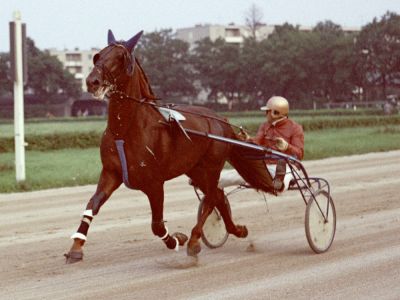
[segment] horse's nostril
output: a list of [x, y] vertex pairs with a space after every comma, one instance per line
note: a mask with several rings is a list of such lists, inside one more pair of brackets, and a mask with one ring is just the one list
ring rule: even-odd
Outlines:
[[95, 76], [91, 75], [89, 75], [86, 80], [86, 82], [87, 88], [89, 92], [93, 92], [97, 90], [101, 86], [102, 82], [101, 79]]

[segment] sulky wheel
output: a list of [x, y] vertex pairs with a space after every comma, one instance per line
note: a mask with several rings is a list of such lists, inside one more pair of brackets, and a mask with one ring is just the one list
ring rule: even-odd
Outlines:
[[332, 199], [326, 191], [320, 190], [314, 194], [315, 199], [311, 198], [306, 207], [305, 220], [305, 229], [308, 242], [312, 250], [316, 253], [322, 253], [327, 251], [330, 247], [334, 239], [336, 227], [336, 213], [334, 204]]
[[[226, 229], [225, 224], [217, 208], [214, 208], [213, 210], [206, 220], [203, 226], [202, 233], [201, 237], [203, 242], [207, 247], [212, 248], [216, 248], [220, 247], [227, 241], [229, 234]], [[203, 209], [204, 197], [203, 197], [200, 202], [198, 210], [198, 220], [200, 217]], [[228, 200], [225, 195], [225, 201], [228, 208], [229, 212], [231, 212], [230, 205]]]

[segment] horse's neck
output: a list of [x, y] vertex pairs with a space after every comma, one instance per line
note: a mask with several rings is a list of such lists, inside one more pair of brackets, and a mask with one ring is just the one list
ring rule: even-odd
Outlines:
[[117, 94], [112, 96], [109, 103], [108, 126], [109, 129], [112, 133], [115, 139], [124, 139], [129, 129], [135, 131], [143, 127], [143, 123], [148, 122], [147, 118], [151, 118], [150, 113], [152, 109], [146, 104], [137, 102], [141, 100], [148, 101], [154, 97], [148, 84], [144, 77], [140, 68], [135, 68], [134, 74], [130, 77], [125, 89], [121, 95]]

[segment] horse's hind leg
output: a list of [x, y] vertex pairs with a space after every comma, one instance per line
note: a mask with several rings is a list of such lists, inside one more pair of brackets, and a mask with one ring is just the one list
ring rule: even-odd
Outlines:
[[76, 233], [74, 233], [71, 237], [74, 241], [72, 246], [69, 252], [65, 254], [66, 258], [66, 263], [73, 263], [82, 260], [83, 256], [83, 250], [82, 248], [87, 238], [87, 235], [89, 228], [94, 216], [98, 214], [100, 208], [107, 200], [115, 189], [117, 189], [121, 183], [120, 177], [113, 173], [107, 172], [103, 169], [98, 183], [96, 192], [91, 198], [86, 207], [85, 211], [83, 213], [80, 225]]
[[218, 196], [216, 206], [220, 213], [224, 221], [227, 232], [236, 236], [236, 237], [243, 238], [247, 237], [248, 233], [247, 227], [242, 225], [235, 225], [232, 219], [231, 213], [230, 212], [225, 202], [225, 196], [223, 191], [219, 189], [218, 190]]
[[[224, 222], [227, 232], [236, 236], [236, 237], [243, 238], [247, 237], [248, 233], [247, 227], [242, 225], [235, 225], [233, 221], [231, 213], [228, 208], [225, 201], [225, 196], [223, 190], [217, 188], [213, 197], [214, 202], [216, 207], [221, 215], [222, 218]], [[205, 221], [207, 218], [206, 216]]]
[[218, 188], [217, 187], [219, 175], [220, 171], [210, 172], [210, 169], [196, 169], [187, 174], [192, 180], [194, 185], [200, 188], [204, 194], [203, 211], [197, 223], [192, 230], [191, 236], [188, 244], [187, 253], [192, 256], [196, 255], [202, 250], [199, 241], [201, 235], [203, 226], [207, 218], [214, 208], [217, 207], [224, 221], [228, 233], [234, 234], [235, 236], [245, 238], [248, 233], [246, 226], [235, 225], [232, 219], [231, 214], [225, 202], [225, 197], [223, 191]]
[[[186, 174], [191, 178], [194, 185], [200, 188], [200, 189], [204, 194], [203, 204], [203, 208], [202, 213], [196, 224], [193, 228], [191, 232], [191, 236], [187, 248], [187, 254], [191, 256], [197, 255], [201, 250], [199, 239], [201, 238], [202, 230], [204, 224], [207, 218], [214, 208], [219, 200], [217, 199], [222, 197], [222, 201], [224, 202], [224, 196], [221, 190], [220, 191], [217, 187], [220, 169], [215, 167], [212, 168], [208, 166], [209, 164], [204, 164], [199, 165]], [[227, 209], [220, 212], [227, 214], [224, 218], [230, 218], [229, 213]]]

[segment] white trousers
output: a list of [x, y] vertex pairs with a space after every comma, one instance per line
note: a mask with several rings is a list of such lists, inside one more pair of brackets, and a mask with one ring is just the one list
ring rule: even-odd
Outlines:
[[[246, 184], [245, 180], [243, 179], [235, 169], [231, 169], [227, 170], [223, 169], [221, 173], [219, 179], [218, 188], [222, 189], [226, 187], [233, 186], [241, 185], [242, 184]], [[284, 178], [284, 190], [287, 190], [289, 186], [290, 181], [293, 179], [293, 176], [288, 165], [286, 165], [286, 174]], [[275, 176], [276, 168], [276, 164], [268, 164], [267, 166], [268, 170], [272, 177], [273, 179]]]

